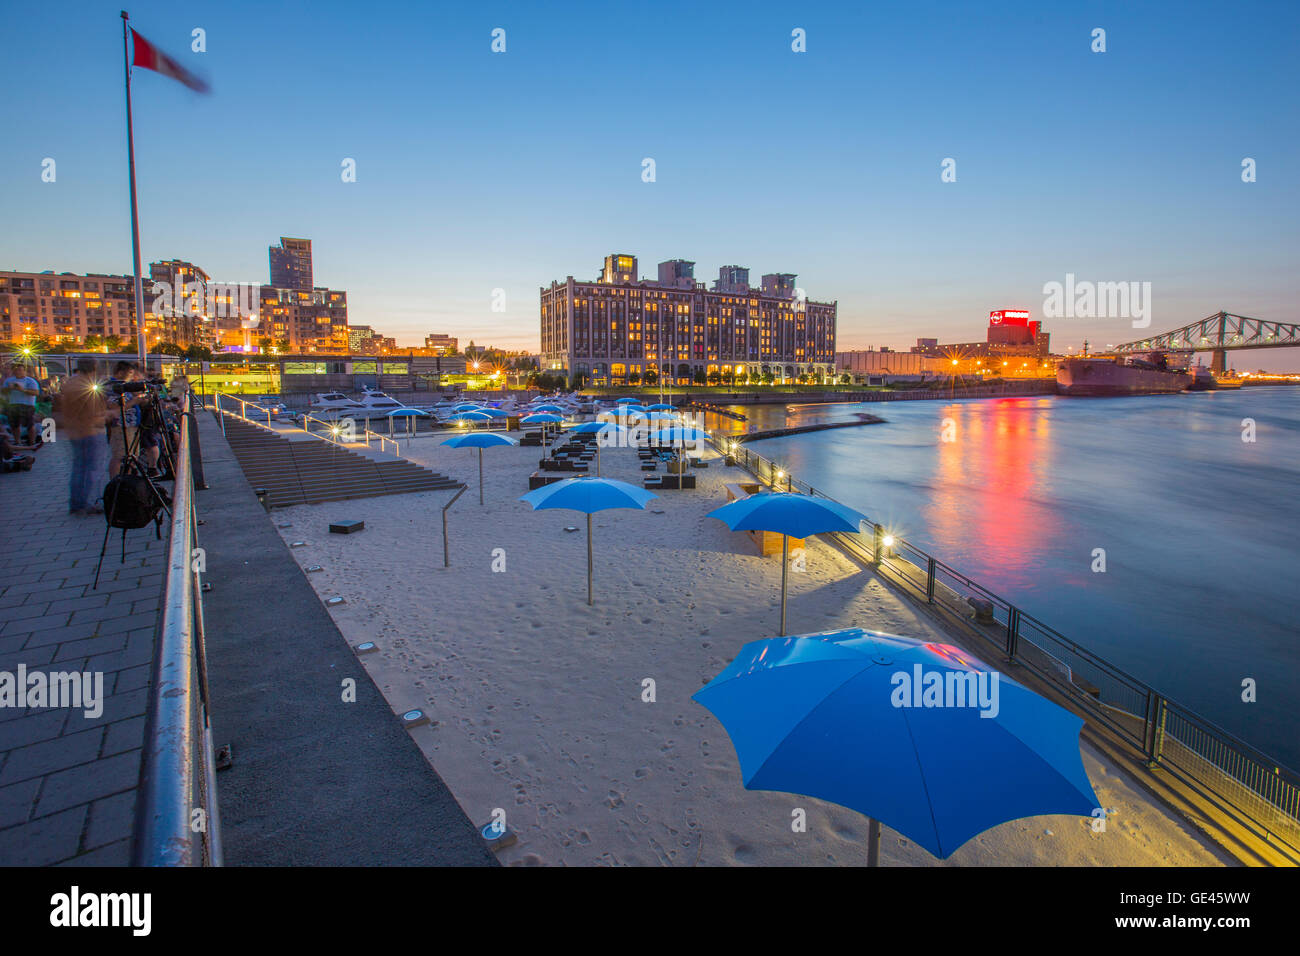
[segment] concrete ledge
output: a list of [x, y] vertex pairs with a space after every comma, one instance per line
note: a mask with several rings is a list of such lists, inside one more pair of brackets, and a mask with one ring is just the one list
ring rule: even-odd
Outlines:
[[[207, 551], [207, 578], [216, 585], [204, 604], [215, 744], [233, 746], [234, 766], [216, 777], [227, 865], [496, 865], [496, 860], [437, 773], [432, 768], [349, 647], [261, 507], [219, 428], [208, 416], [199, 416], [209, 490], [197, 494], [200, 544]], [[344, 681], [355, 682], [355, 702], [344, 702]]]

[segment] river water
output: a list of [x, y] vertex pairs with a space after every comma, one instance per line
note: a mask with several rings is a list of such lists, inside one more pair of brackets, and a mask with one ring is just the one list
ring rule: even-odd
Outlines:
[[[749, 447], [830, 496], [857, 509], [1084, 646], [1293, 768], [1300, 767], [1300, 616], [1297, 612], [1300, 514], [1300, 387], [1257, 387], [1231, 391], [1105, 399], [1049, 397], [792, 406], [729, 406], [749, 417], [743, 424], [711, 414], [704, 425], [730, 432], [853, 418], [864, 410], [888, 422], [757, 441]], [[1243, 680], [1255, 680], [1258, 701], [1243, 702]], [[1105, 572], [1093, 571], [1098, 548], [1105, 550]]]

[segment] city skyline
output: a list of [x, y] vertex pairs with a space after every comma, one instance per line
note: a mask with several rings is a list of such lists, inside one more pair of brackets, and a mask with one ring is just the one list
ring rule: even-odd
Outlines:
[[[1246, 4], [1227, 17], [1179, 18], [1181, 7], [1101, 5], [1086, 14], [1043, 12], [1026, 3], [980, 13], [947, 4], [925, 13], [766, 5], [698, 10], [675, 4], [634, 31], [578, 13], [554, 20], [529, 9], [427, 11], [380, 3], [365, 19], [333, 15], [306, 25], [289, 10], [237, 3], [199, 15], [144, 2], [130, 10], [136, 27], [213, 83], [208, 98], [150, 76], [137, 78], [135, 119], [143, 260], [195, 261], [221, 281], [266, 282], [266, 243], [278, 235], [312, 238], [317, 273], [349, 295], [349, 321], [414, 344], [431, 331], [537, 351], [539, 291], [613, 249], [635, 250], [643, 264], [688, 257], [704, 276], [727, 264], [799, 273], [801, 284], [839, 303], [838, 349], [909, 348], [920, 335], [968, 342], [992, 309], [1024, 308], [1043, 320], [1058, 350], [1130, 341], [1222, 310], [1294, 322], [1292, 264], [1297, 244], [1296, 130], [1283, 123], [1285, 90], [1269, 79], [1284, 67], [1298, 15], [1273, 9], [1268, 32]], [[64, 5], [66, 25], [51, 36], [33, 10], [11, 13], [14, 29], [35, 38], [2, 68], [14, 101], [39, 101], [57, 114], [95, 116], [96, 148], [87, 152], [85, 126], [58, 123], [0, 145], [0, 171], [13, 221], [37, 224], [0, 241], [4, 269], [130, 273], [118, 8]], [[1071, 275], [1093, 282], [1151, 282], [1151, 326], [1140, 330], [1128, 320], [1045, 317], [1043, 287]], [[1300, 368], [1295, 349], [1240, 355], [1239, 368]], [[1196, 67], [1195, 48], [1232, 65], [1233, 84]], [[492, 29], [506, 29], [506, 53], [492, 53]], [[1107, 30], [1107, 52], [1090, 50], [1095, 27]], [[205, 30], [206, 53], [190, 50], [193, 29]], [[807, 53], [791, 50], [793, 29], [805, 30]], [[57, 162], [56, 181], [41, 181], [44, 159]], [[1243, 159], [1255, 161], [1257, 181], [1242, 182]], [[942, 182], [944, 159], [955, 159], [956, 182]], [[344, 160], [355, 160], [356, 182], [341, 181]], [[505, 312], [492, 312], [496, 289], [505, 290]], [[655, 181], [643, 182], [644, 159], [654, 159]], [[594, 97], [589, 77], [610, 78]]]

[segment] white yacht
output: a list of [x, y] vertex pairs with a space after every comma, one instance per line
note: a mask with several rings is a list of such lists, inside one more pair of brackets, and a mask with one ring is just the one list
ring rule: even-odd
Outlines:
[[317, 393], [309, 409], [309, 414], [318, 417], [322, 414], [326, 414], [334, 412], [354, 410], [361, 407], [361, 403], [340, 392]]

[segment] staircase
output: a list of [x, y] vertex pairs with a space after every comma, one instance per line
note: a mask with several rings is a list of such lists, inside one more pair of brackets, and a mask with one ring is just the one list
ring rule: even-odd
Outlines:
[[231, 415], [225, 415], [225, 437], [250, 484], [256, 489], [266, 489], [270, 506], [276, 507], [347, 500], [357, 498], [456, 488], [462, 483], [403, 459], [376, 460], [322, 439], [291, 440]]

